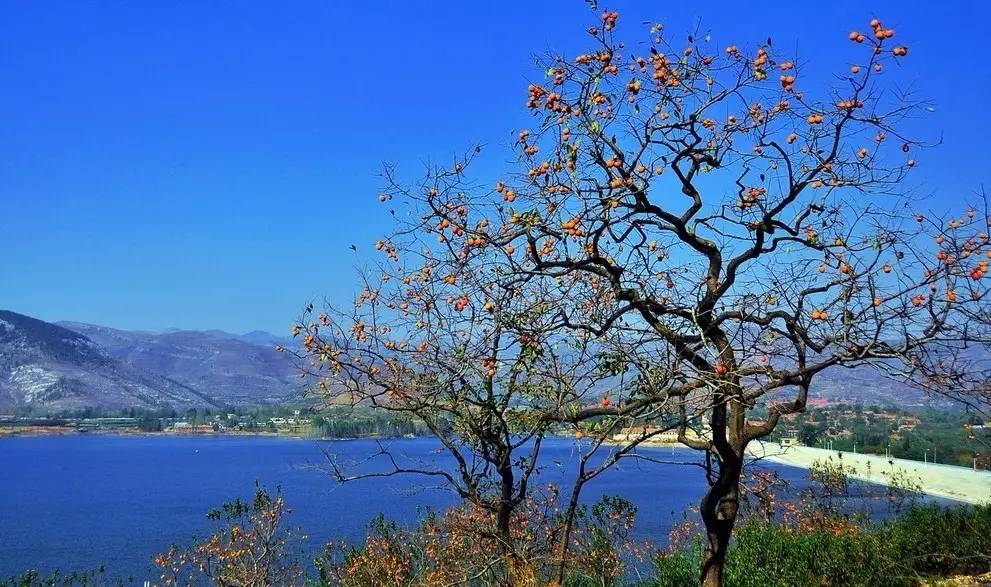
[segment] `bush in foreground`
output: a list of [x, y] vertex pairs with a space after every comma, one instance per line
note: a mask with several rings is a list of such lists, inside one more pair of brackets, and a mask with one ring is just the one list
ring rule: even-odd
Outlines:
[[[299, 563], [299, 537], [285, 527], [286, 508], [280, 498], [259, 490], [251, 502], [235, 501], [213, 515], [223, 526], [204, 540], [186, 549], [174, 547], [156, 559], [163, 571], [160, 584], [233, 586], [304, 585], [363, 587], [390, 585], [414, 587], [454, 584], [477, 586], [500, 585], [555, 585], [553, 552], [541, 549], [555, 529], [533, 521], [553, 518], [553, 510], [539, 516], [533, 509], [515, 528], [535, 546], [528, 556], [512, 562], [493, 555], [492, 543], [474, 534], [474, 522], [481, 512], [457, 508], [428, 518], [416, 528], [406, 529], [380, 518], [373, 522], [368, 539], [360, 544], [331, 546], [314, 561], [315, 575], [307, 576], [307, 566]], [[728, 554], [725, 578], [727, 587], [803, 587], [810, 586], [895, 587], [923, 585], [940, 578], [963, 575], [980, 575], [991, 570], [991, 505], [947, 507], [933, 504], [912, 507], [895, 519], [882, 523], [856, 522], [847, 517], [820, 518], [812, 525], [752, 518], [740, 526]], [[684, 547], [655, 552], [648, 578], [636, 578], [636, 561], [644, 551], [628, 537], [634, 511], [626, 501], [610, 498], [582, 512], [563, 585], [569, 587], [636, 585], [640, 587], [689, 587], [698, 585], [702, 549], [699, 540]], [[97, 572], [43, 575], [33, 571], [0, 580], [0, 587], [98, 587], [123, 584], [108, 580], [101, 569]]]
[[[764, 522], [749, 522], [740, 527], [728, 555], [726, 570], [726, 586], [731, 587], [793, 587], [813, 585], [848, 586], [916, 586], [922, 579], [991, 571], [991, 506], [949, 507], [927, 505], [912, 508], [894, 521], [862, 527], [854, 525], [804, 529], [790, 528]], [[686, 587], [698, 584], [699, 547], [697, 545], [678, 551], [661, 553], [655, 558], [653, 586]]]
[[[621, 498], [607, 498], [579, 512], [568, 553], [562, 562], [554, 536], [562, 530], [554, 493], [526, 505], [513, 520], [514, 539], [528, 548], [508, 558], [498, 549], [498, 536], [484, 531], [491, 513], [464, 505], [427, 517], [416, 527], [406, 528], [378, 517], [372, 523], [366, 540], [358, 544], [331, 544], [312, 562], [317, 576], [305, 577], [306, 567], [296, 562], [300, 544], [282, 517], [289, 511], [278, 496], [272, 497], [260, 489], [252, 504], [235, 502], [213, 517], [226, 523], [207, 539], [187, 549], [173, 549], [158, 558], [163, 584], [201, 584], [258, 586], [315, 584], [326, 587], [469, 585], [601, 587], [627, 585], [667, 587], [698, 586], [703, 547], [698, 537], [686, 545], [676, 539], [668, 550], [654, 551], [630, 538], [636, 508]], [[991, 569], [991, 506], [913, 506], [887, 522], [872, 522], [860, 514], [845, 514], [817, 503], [790, 516], [765, 518], [754, 515], [739, 527], [729, 551], [725, 571], [725, 584], [730, 587], [881, 586], [915, 586], [929, 579], [986, 573]], [[653, 566], [645, 570], [636, 563], [649, 557], [653, 551]]]

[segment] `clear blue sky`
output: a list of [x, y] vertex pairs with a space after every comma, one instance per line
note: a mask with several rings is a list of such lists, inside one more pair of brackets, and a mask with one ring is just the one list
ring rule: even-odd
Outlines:
[[[582, 1], [476, 3], [364, 2], [57, 2], [1, 0], [0, 15], [0, 307], [50, 320], [71, 319], [125, 328], [219, 328], [239, 332], [261, 328], [282, 334], [305, 302], [323, 297], [350, 301], [354, 272], [388, 222], [377, 200], [381, 162], [390, 160], [411, 175], [428, 159], [444, 160], [478, 141], [489, 146], [482, 168], [494, 177], [507, 158], [503, 147], [528, 118], [523, 107], [527, 80], [541, 77], [531, 64], [534, 52], [580, 49], [593, 16]], [[991, 11], [984, 2], [789, 2], [758, 8], [753, 3], [615, 2], [629, 39], [641, 34], [638, 21], [663, 21], [671, 35], [686, 32], [700, 20], [719, 43], [753, 44], [771, 34], [779, 50], [794, 48], [807, 65], [826, 71], [843, 66], [830, 54], [843, 46], [846, 32], [877, 15], [910, 46], [915, 89], [935, 102], [937, 111], [920, 123], [929, 136], [942, 136], [943, 146], [923, 157], [917, 179], [928, 189], [957, 202], [979, 190], [988, 169], [991, 87], [985, 44]]]

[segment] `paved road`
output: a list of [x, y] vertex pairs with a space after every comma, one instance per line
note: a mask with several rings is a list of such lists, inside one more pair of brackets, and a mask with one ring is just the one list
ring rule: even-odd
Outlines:
[[973, 504], [991, 504], [991, 471], [974, 471], [969, 468], [920, 462], [909, 460], [827, 450], [808, 447], [783, 447], [776, 443], [754, 442], [747, 449], [753, 456], [807, 469], [816, 461], [842, 458], [842, 463], [857, 470], [851, 477], [884, 485], [889, 485], [891, 472], [899, 470], [906, 472], [913, 481], [917, 481], [927, 494]]

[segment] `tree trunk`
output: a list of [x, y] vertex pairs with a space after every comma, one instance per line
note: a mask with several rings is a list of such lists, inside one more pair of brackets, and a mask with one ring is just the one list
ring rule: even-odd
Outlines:
[[513, 511], [515, 506], [513, 499], [515, 476], [510, 461], [510, 454], [508, 450], [503, 452], [499, 461], [498, 470], [500, 478], [500, 497], [496, 512], [496, 531], [498, 544], [505, 569], [504, 585], [510, 586], [522, 583], [519, 576], [525, 572], [521, 567], [521, 562], [512, 539], [511, 523]]
[[512, 552], [511, 527], [511, 518], [514, 507], [513, 499], [514, 483], [514, 474], [511, 466], [506, 462], [499, 467], [500, 481], [500, 497], [497, 509], [496, 520], [496, 526], [497, 534], [501, 543], [500, 547], [507, 553]]
[[557, 571], [557, 585], [564, 585], [566, 572], [568, 551], [570, 547], [570, 539], [572, 532], [574, 520], [579, 504], [578, 502], [581, 490], [587, 480], [585, 474], [585, 460], [581, 461], [578, 476], [572, 489], [571, 495], [568, 506], [565, 511], [565, 523], [560, 544], [560, 558]]
[[727, 550], [737, 517], [739, 506], [740, 475], [742, 470], [742, 458], [731, 462], [720, 462], [719, 478], [710, 488], [702, 500], [700, 506], [702, 516], [706, 532], [706, 542], [702, 557], [701, 580], [702, 587], [721, 587], [723, 583], [723, 574]]

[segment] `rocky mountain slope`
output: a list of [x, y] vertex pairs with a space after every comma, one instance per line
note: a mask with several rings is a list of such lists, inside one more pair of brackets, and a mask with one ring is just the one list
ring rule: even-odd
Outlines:
[[284, 401], [300, 387], [295, 370], [286, 356], [275, 351], [273, 342], [256, 342], [252, 339], [220, 331], [190, 331], [172, 330], [161, 334], [136, 331], [126, 331], [88, 324], [63, 322], [59, 325], [84, 335], [105, 350], [114, 358], [140, 371], [167, 377], [191, 388], [199, 390], [224, 405], [254, 405]]
[[275, 336], [257, 332], [242, 336], [217, 331], [203, 332], [173, 330], [163, 333], [133, 332], [80, 323], [49, 323], [13, 312], [0, 310], [0, 409], [20, 406], [44, 410], [61, 411], [87, 407], [109, 408], [218, 407], [229, 405], [256, 405], [283, 401], [297, 395], [300, 385], [288, 357], [274, 351], [273, 344], [254, 341], [275, 340]]
[[0, 311], [0, 406], [32, 406], [61, 410], [93, 406], [112, 408], [137, 407], [202, 407], [217, 405], [216, 400], [201, 392], [169, 378], [136, 369], [115, 359], [103, 348], [85, 336], [66, 328], [7, 311]]
[[[27, 406], [52, 410], [65, 410], [89, 406], [106, 408], [171, 406], [176, 408], [272, 404], [297, 398], [303, 386], [289, 357], [274, 350], [274, 344], [289, 342], [267, 332], [256, 331], [241, 335], [218, 331], [188, 331], [172, 329], [162, 332], [127, 331], [78, 322], [49, 323], [0, 309], [0, 407]], [[888, 379], [870, 366], [853, 369], [830, 368], [815, 379], [811, 395], [814, 401], [835, 401], [907, 407], [947, 403], [927, 396], [904, 384]], [[985, 365], [991, 360], [986, 354], [980, 356]]]

